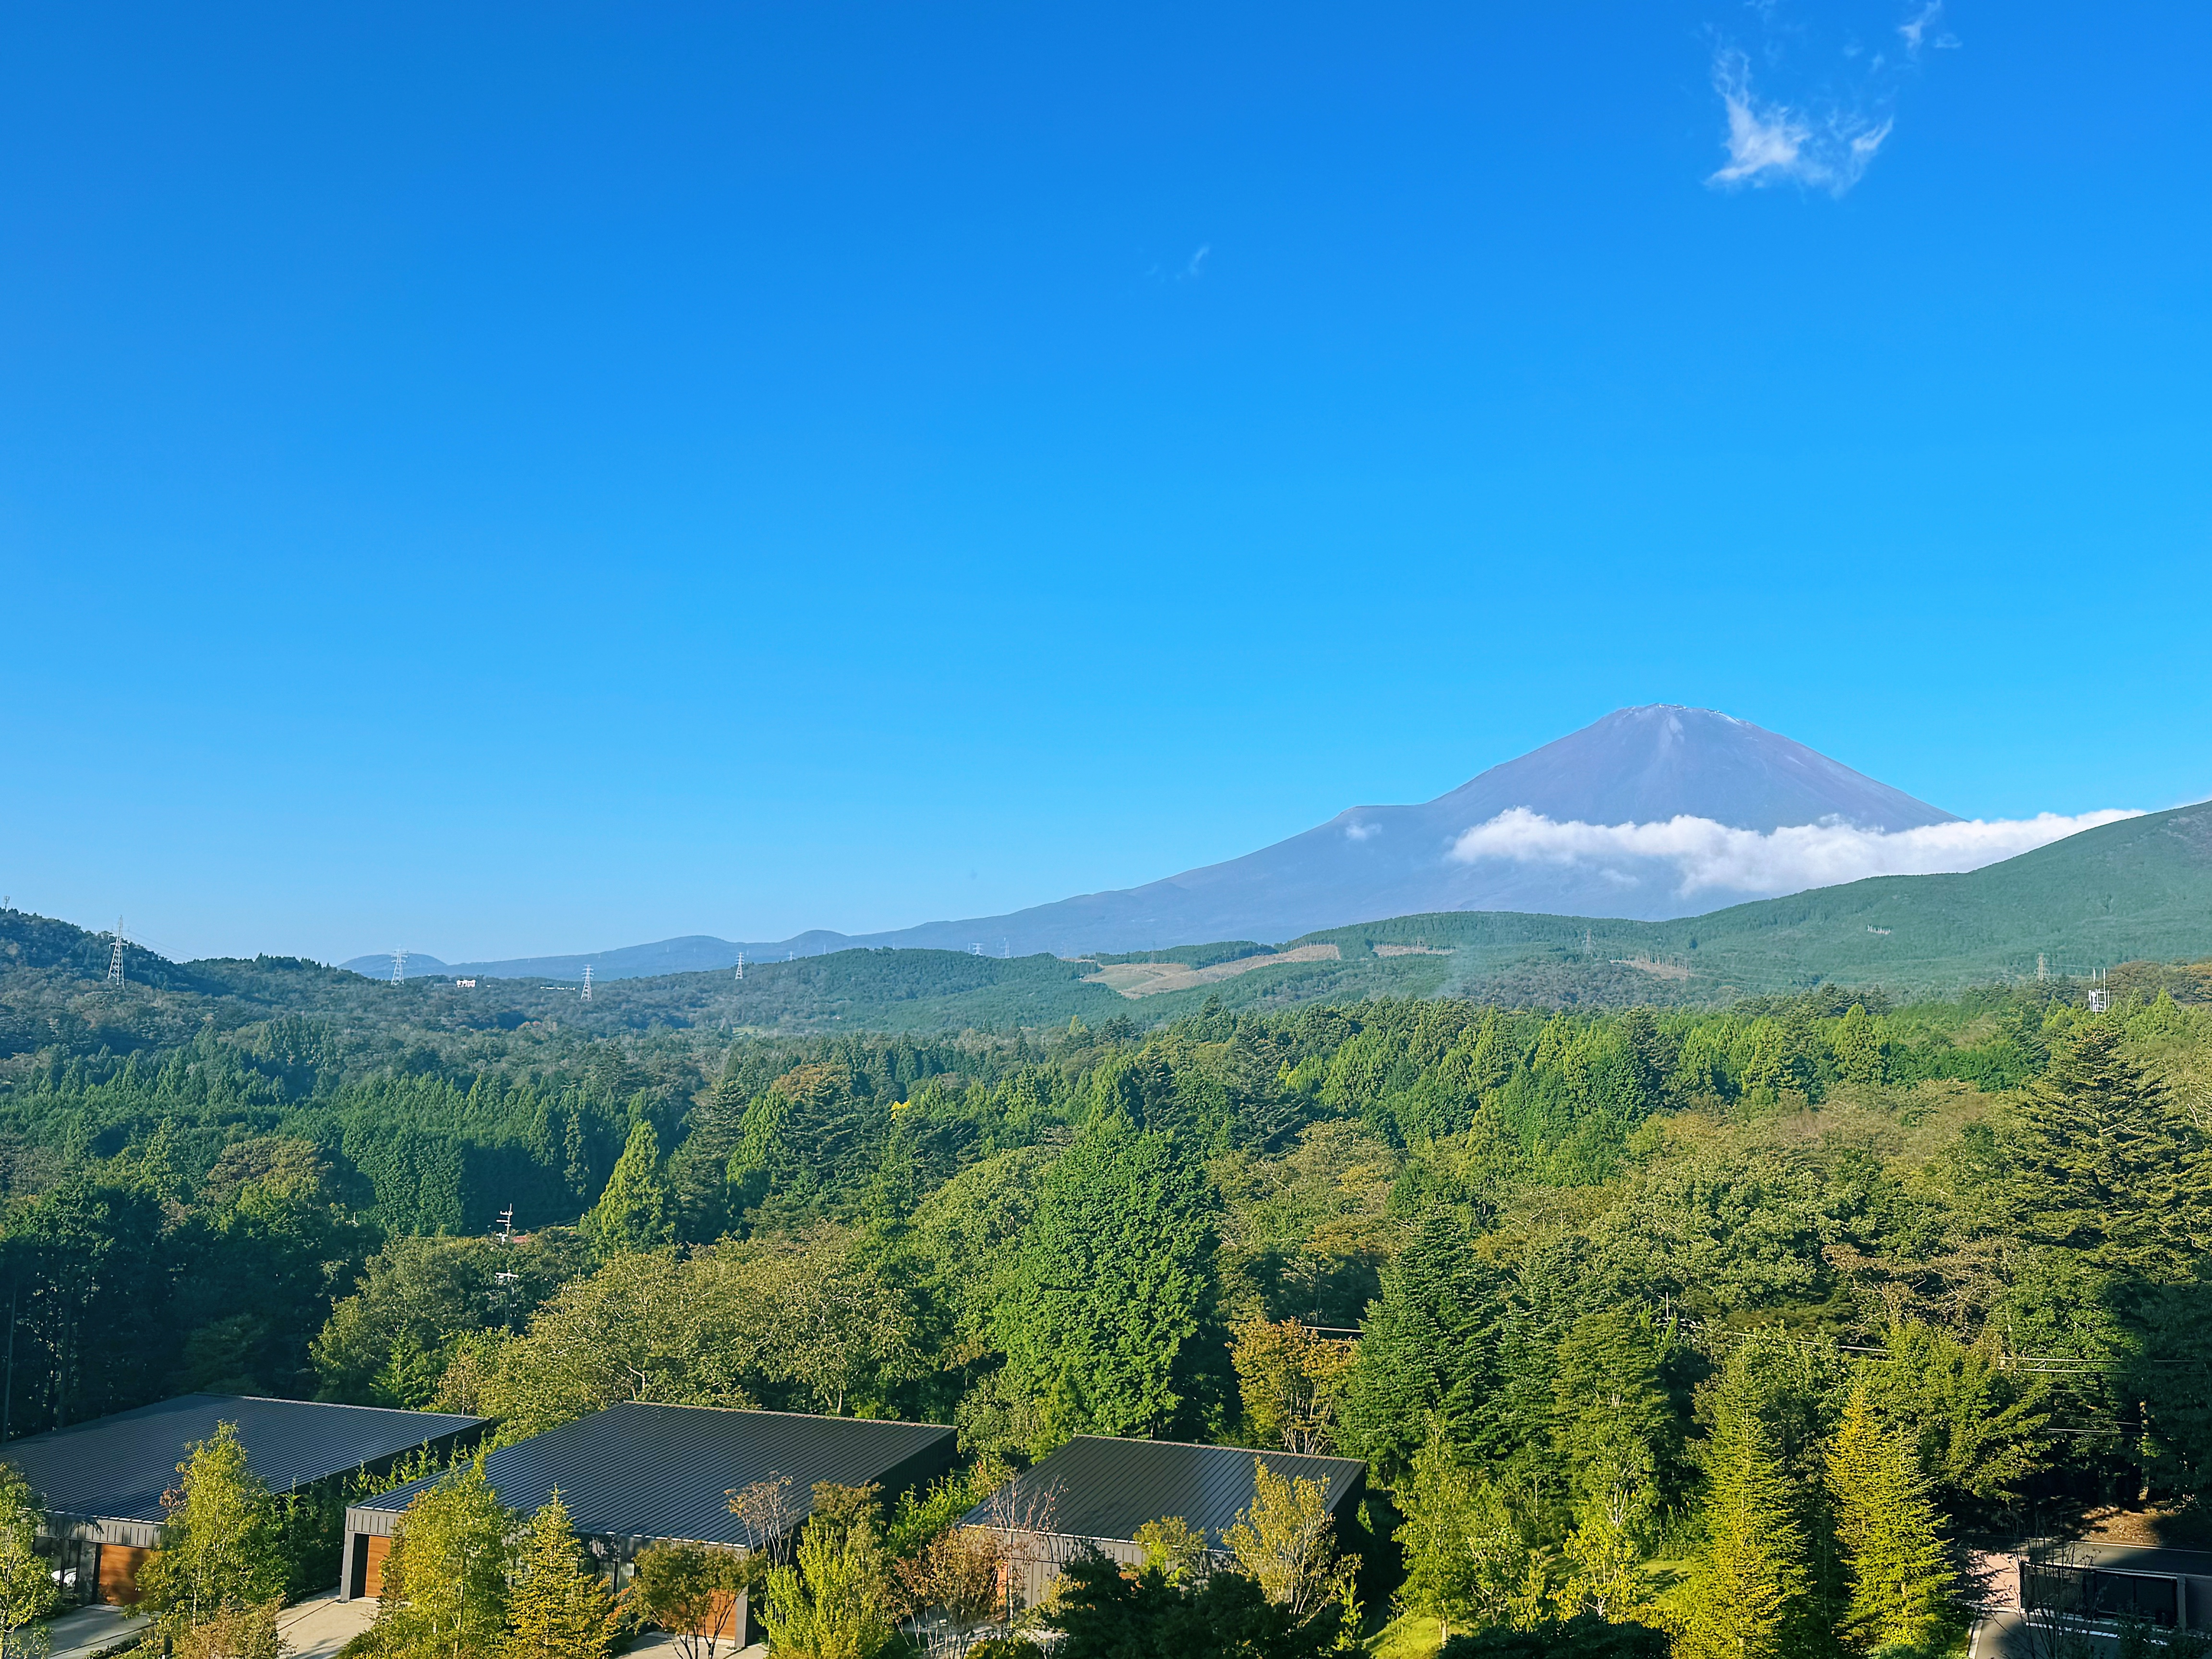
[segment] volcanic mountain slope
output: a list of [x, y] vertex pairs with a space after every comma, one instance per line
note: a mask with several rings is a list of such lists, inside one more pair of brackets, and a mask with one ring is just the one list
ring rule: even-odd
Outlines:
[[[1869, 778], [1786, 738], [1716, 711], [1660, 705], [1621, 710], [1421, 805], [1354, 807], [1313, 830], [1242, 857], [1131, 889], [1090, 894], [1006, 915], [939, 922], [861, 937], [817, 932], [776, 942], [730, 942], [698, 935], [600, 953], [456, 964], [448, 972], [574, 977], [588, 960], [600, 980], [731, 966], [742, 951], [753, 961], [863, 945], [1073, 954], [1148, 950], [1220, 939], [1282, 939], [1315, 930], [1406, 914], [1476, 909], [1657, 919], [1690, 914], [1761, 890], [1685, 892], [1671, 864], [1630, 858], [1570, 860], [1457, 855], [1466, 832], [1517, 807], [1555, 823], [1654, 823], [1686, 817], [1749, 832], [1833, 822], [1887, 833], [1955, 821], [1953, 815]], [[389, 957], [365, 957], [346, 965], [373, 975], [389, 975]]]

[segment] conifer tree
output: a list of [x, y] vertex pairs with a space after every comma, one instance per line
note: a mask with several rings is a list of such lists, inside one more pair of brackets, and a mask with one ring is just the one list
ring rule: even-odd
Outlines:
[[1748, 1346], [1732, 1354], [1715, 1394], [1712, 1427], [1706, 1445], [1708, 1486], [1703, 1514], [1707, 1540], [1686, 1588], [1684, 1628], [1675, 1648], [1676, 1659], [1779, 1659], [1787, 1631], [1808, 1588], [1805, 1538], [1792, 1498], [1788, 1474], [1773, 1432], [1762, 1413]]
[[2082, 1024], [2069, 1041], [2059, 1044], [2003, 1136], [2012, 1209], [2030, 1239], [2072, 1252], [2088, 1264], [2171, 1283], [2187, 1279], [2193, 1262], [2212, 1239], [2212, 1179], [2203, 1134], [2168, 1099], [2166, 1089], [2124, 1052], [2124, 1028], [2114, 1019], [2098, 1019]]
[[1370, 1307], [1355, 1360], [1343, 1383], [1338, 1440], [1347, 1454], [1369, 1458], [1383, 1480], [1395, 1482], [1404, 1477], [1435, 1424], [1441, 1424], [1447, 1439], [1462, 1440], [1487, 1409], [1496, 1376], [1495, 1289], [1471, 1255], [1464, 1231], [1450, 1216], [1431, 1212], [1403, 1252], [1382, 1271], [1380, 1297]]
[[1143, 1130], [1120, 1111], [1109, 1109], [1091, 1123], [1045, 1176], [1007, 1293], [994, 1312], [996, 1334], [1017, 1384], [1042, 1405], [1051, 1432], [1136, 1435], [1188, 1431], [1208, 1390], [1226, 1395], [1229, 1378], [1199, 1370], [1211, 1354], [1226, 1359], [1225, 1346], [1192, 1340], [1216, 1320], [1212, 1271], [1213, 1231], [1203, 1169], [1172, 1136]]
[[673, 1206], [661, 1173], [659, 1137], [651, 1121], [641, 1117], [631, 1127], [623, 1150], [595, 1207], [584, 1219], [583, 1231], [602, 1255], [652, 1249], [671, 1243], [675, 1237]]
[[1874, 1411], [1863, 1376], [1854, 1387], [1827, 1455], [1827, 1474], [1849, 1588], [1844, 1628], [1856, 1641], [1870, 1649], [1922, 1644], [1936, 1632], [1951, 1582], [1929, 1486], [1904, 1436], [1885, 1429]]
[[501, 1650], [502, 1659], [604, 1659], [613, 1633], [611, 1598], [599, 1577], [584, 1570], [581, 1548], [557, 1487], [521, 1530], [508, 1595], [508, 1632]]

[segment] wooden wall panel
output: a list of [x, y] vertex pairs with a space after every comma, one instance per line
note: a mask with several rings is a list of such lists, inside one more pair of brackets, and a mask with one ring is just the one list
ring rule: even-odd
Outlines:
[[109, 1604], [125, 1604], [136, 1601], [137, 1595], [137, 1577], [139, 1568], [152, 1552], [148, 1549], [111, 1544], [99, 1547], [95, 1600]]
[[390, 1537], [373, 1536], [367, 1538], [367, 1559], [362, 1595], [373, 1599], [380, 1596], [385, 1565], [392, 1546]]

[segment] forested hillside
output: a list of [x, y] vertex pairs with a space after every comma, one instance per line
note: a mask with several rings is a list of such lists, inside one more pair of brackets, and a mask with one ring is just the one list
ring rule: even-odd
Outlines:
[[[1360, 1591], [1377, 1619], [1395, 1604], [1462, 1626], [1526, 1626], [1588, 1608], [1679, 1632], [1682, 1654], [1723, 1651], [1695, 1622], [1714, 1574], [1768, 1574], [1777, 1614], [1837, 1630], [1861, 1616], [1934, 1641], [1951, 1615], [1936, 1554], [1910, 1603], [1856, 1611], [1843, 1544], [1856, 1477], [1910, 1493], [1929, 1538], [2059, 1526], [2087, 1506], [2140, 1495], [2192, 1505], [2212, 1467], [2203, 1251], [2212, 1240], [2212, 1014], [2203, 969], [2144, 964], [2112, 977], [2117, 1012], [2092, 1017], [2075, 983], [2036, 981], [1913, 1006], [1832, 986], [1711, 1010], [1515, 1011], [1447, 996], [1238, 1011], [1217, 1000], [1149, 1027], [1155, 1004], [1084, 986], [1114, 1018], [933, 1042], [883, 1033], [765, 1036], [636, 1019], [615, 988], [534, 1020], [501, 988], [378, 984], [306, 964], [132, 962], [124, 987], [88, 983], [103, 960], [75, 931], [15, 919], [0, 1142], [16, 1336], [7, 1412], [15, 1434], [198, 1386], [480, 1410], [518, 1436], [628, 1397], [894, 1414], [957, 1423], [966, 1454], [1020, 1464], [1081, 1431], [1340, 1449], [1372, 1467]], [[924, 957], [969, 988], [1057, 985], [1097, 965]], [[487, 1236], [508, 1206], [522, 1238]]]

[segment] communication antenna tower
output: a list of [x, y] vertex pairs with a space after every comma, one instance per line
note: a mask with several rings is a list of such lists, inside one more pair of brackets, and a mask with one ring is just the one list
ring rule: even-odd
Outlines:
[[580, 998], [581, 1001], [587, 1002], [592, 1000], [592, 964], [587, 963], [584, 968]]
[[735, 979], [739, 981], [743, 981], [744, 963], [744, 954], [741, 951], [736, 963]]
[[106, 981], [110, 985], [119, 986], [124, 982], [124, 955], [125, 938], [123, 921], [118, 917], [113, 940]]
[[393, 968], [391, 982], [397, 985], [404, 981], [406, 960], [409, 951], [404, 947], [392, 951]]

